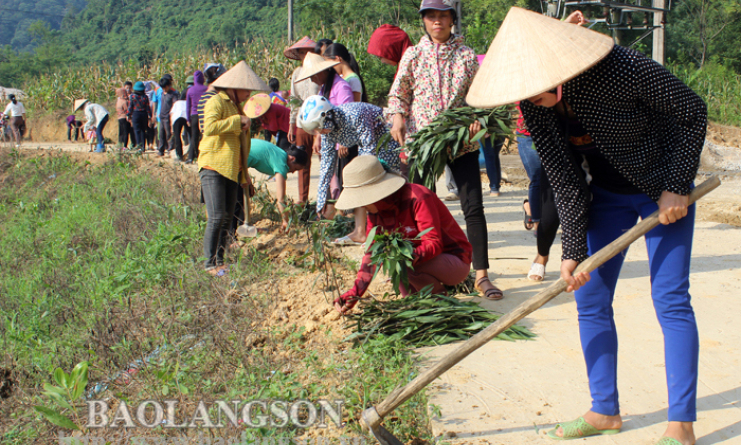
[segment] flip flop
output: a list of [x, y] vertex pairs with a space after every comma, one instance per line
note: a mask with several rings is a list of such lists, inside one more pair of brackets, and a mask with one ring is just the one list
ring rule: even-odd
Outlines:
[[[597, 435], [611, 435], [619, 433], [620, 429], [611, 429], [599, 430], [585, 421], [583, 417], [580, 417], [573, 421], [557, 424], [554, 429], [547, 433], [548, 437], [555, 440], [569, 440], [582, 438]], [[556, 433], [559, 427], [563, 429], [563, 436], [561, 437], [557, 436]]]
[[527, 276], [528, 279], [532, 281], [543, 281], [545, 274], [545, 266], [541, 264], [537, 263], [532, 263], [530, 270]]
[[654, 445], [683, 445], [682, 443], [677, 440], [673, 438], [667, 437], [663, 437]]
[[491, 283], [488, 277], [482, 277], [477, 280], [475, 284], [476, 290], [483, 293], [484, 298], [494, 301], [502, 300], [504, 297], [503, 292], [498, 288], [492, 284], [493, 288], [486, 290], [488, 291], [483, 291], [479, 285], [486, 280]]
[[362, 243], [357, 242], [353, 240], [348, 236], [343, 236], [343, 237], [335, 239], [332, 243], [333, 244], [343, 246], [348, 246], [361, 245]]
[[526, 198], [523, 202], [523, 209], [524, 217], [523, 221], [525, 229], [529, 231], [533, 229], [534, 225], [534, 223], [531, 218], [531, 216], [527, 214], [527, 212], [524, 207], [524, 205], [528, 203], [530, 201]]

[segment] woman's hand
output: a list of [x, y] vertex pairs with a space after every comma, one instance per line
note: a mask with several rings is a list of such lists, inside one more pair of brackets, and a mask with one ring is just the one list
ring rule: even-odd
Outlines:
[[393, 118], [393, 125], [390, 131], [391, 137], [401, 146], [405, 146], [405, 140], [407, 128], [406, 125], [405, 120], [402, 114], [395, 114]]
[[240, 115], [241, 126], [242, 132], [247, 131], [249, 130], [251, 125], [251, 121], [249, 117], [242, 115]]
[[344, 315], [348, 312], [353, 309], [359, 299], [358, 297], [352, 294], [352, 291], [349, 291], [334, 300], [334, 306], [337, 311]]
[[349, 150], [347, 147], [340, 145], [338, 151], [338, 156], [341, 158], [346, 158], [349, 154]]
[[665, 225], [673, 223], [687, 215], [689, 202], [689, 197], [687, 196], [677, 194], [667, 191], [663, 191], [658, 202], [659, 210], [659, 220], [661, 224]]
[[315, 154], [320, 154], [321, 150], [321, 135], [318, 135], [314, 137], [312, 148], [312, 149]]
[[289, 142], [292, 144], [295, 144], [295, 138], [296, 126], [295, 124], [291, 124], [290, 126], [289, 124], [289, 129], [287, 137]]
[[578, 264], [575, 260], [563, 260], [561, 264], [561, 277], [568, 285], [566, 292], [572, 292], [577, 290], [591, 279], [589, 272], [581, 272], [575, 275], [572, 275]]
[[477, 120], [470, 124], [469, 129], [470, 138], [472, 139], [479, 131], [481, 131], [482, 127], [481, 123]]
[[563, 21], [566, 23], [571, 23], [579, 25], [582, 25], [588, 23], [582, 12], [578, 10], [577, 10], [573, 12]]

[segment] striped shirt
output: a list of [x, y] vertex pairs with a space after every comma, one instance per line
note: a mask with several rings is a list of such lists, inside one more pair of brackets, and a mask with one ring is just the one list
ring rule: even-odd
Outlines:
[[201, 96], [198, 103], [197, 107], [197, 111], [199, 122], [199, 126], [202, 134], [204, 130], [204, 112], [205, 104], [210, 98], [216, 94], [216, 91], [205, 91]]

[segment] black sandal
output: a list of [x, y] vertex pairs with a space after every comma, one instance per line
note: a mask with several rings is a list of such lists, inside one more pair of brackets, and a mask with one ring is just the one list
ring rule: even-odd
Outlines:
[[[498, 288], [491, 283], [488, 277], [482, 277], [476, 280], [475, 287], [478, 291], [483, 293], [484, 298], [494, 301], [502, 300], [504, 298], [503, 291]], [[480, 283], [484, 282], [484, 280], [488, 281], [492, 284], [493, 288], [486, 290], [488, 291], [483, 291], [480, 286]]]
[[534, 223], [531, 218], [531, 216], [527, 214], [527, 212], [524, 207], [524, 205], [528, 203], [530, 201], [526, 198], [523, 203], [523, 206], [524, 219], [523, 221], [525, 229], [529, 231], [533, 229], [534, 225]]

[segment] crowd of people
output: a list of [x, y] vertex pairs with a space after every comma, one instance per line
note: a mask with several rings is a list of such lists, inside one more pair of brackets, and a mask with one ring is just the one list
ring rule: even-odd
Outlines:
[[[308, 204], [311, 160], [317, 154], [320, 163], [316, 210], [321, 216], [332, 219], [338, 210], [354, 215], [355, 229], [335, 242], [342, 244], [362, 244], [373, 228], [404, 233], [416, 246], [404, 296], [430, 286], [438, 293], [465, 280], [473, 268], [476, 287], [484, 298], [500, 301], [505, 293], [489, 280], [488, 237], [479, 160], [480, 150], [485, 154], [490, 196], [499, 196], [501, 139], [488, 137], [469, 143], [447, 162], [448, 190], [460, 203], [466, 226], [465, 233], [435, 191], [408, 181], [407, 142], [445, 110], [468, 105], [486, 108], [517, 103], [521, 114], [514, 137], [530, 183], [523, 209], [523, 225], [537, 235], [537, 253], [527, 276], [532, 280], [541, 281], [558, 228], [562, 228], [561, 276], [575, 293], [581, 338], [593, 402], [590, 410], [577, 420], [560, 424], [548, 435], [559, 440], [618, 432], [621, 426], [616, 381], [617, 336], [611, 306], [623, 258], [620, 254], [593, 273], [573, 274], [578, 264], [622, 234], [639, 219], [658, 209], [662, 225], [646, 234], [652, 284], [651, 294], [665, 337], [669, 394], [668, 427], [658, 445], [693, 445], [699, 337], [688, 290], [694, 211], [687, 198], [696, 175], [708, 118], [704, 102], [665, 68], [634, 51], [613, 44], [610, 38], [579, 26], [586, 22], [578, 10], [562, 22], [513, 7], [485, 56], [477, 56], [454, 31], [456, 5], [450, 0], [422, 0], [420, 11], [425, 34], [415, 46], [403, 30], [387, 24], [375, 30], [367, 52], [398, 68], [384, 109], [368, 102], [364, 78], [353, 54], [340, 42], [305, 37], [283, 51], [285, 57], [300, 62], [291, 75], [290, 92], [281, 92], [277, 78], [264, 82], [243, 60], [230, 69], [213, 62], [189, 76], [182, 94], [174, 88], [172, 76], [165, 75], [156, 86], [144, 81], [122, 85], [116, 107], [121, 146], [143, 150], [154, 142], [154, 128], [158, 128], [158, 155], [174, 150], [177, 159], [197, 163], [208, 218], [203, 249], [205, 271], [217, 276], [229, 273], [224, 256], [237, 225], [243, 194], [254, 194], [249, 167], [275, 177], [279, 210], [283, 210], [287, 175], [298, 172], [298, 202]], [[369, 254], [364, 255], [354, 286], [333, 301], [338, 312], [352, 311], [375, 275]], [[83, 99], [75, 102], [75, 111], [84, 107], [84, 130], [95, 129], [99, 152], [108, 111]], [[23, 106], [14, 100], [5, 112], [22, 132]], [[81, 126], [71, 115], [69, 138]], [[375, 149], [385, 134], [392, 140], [384, 149]], [[472, 136], [482, 130], [479, 121], [469, 125]], [[180, 134], [189, 144], [187, 156], [183, 151]]]

